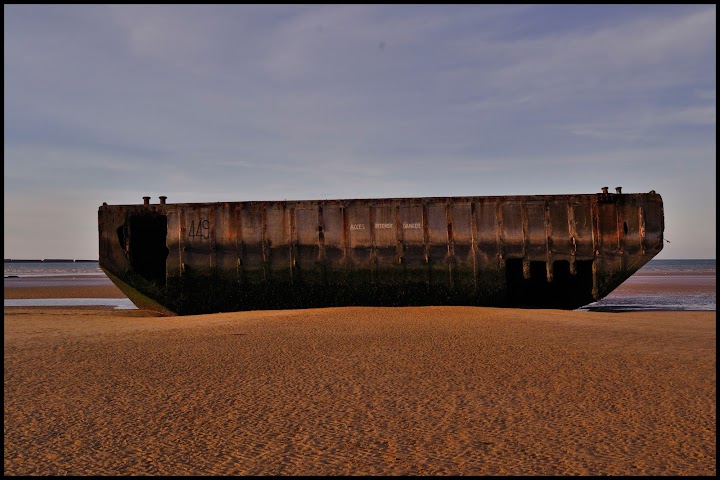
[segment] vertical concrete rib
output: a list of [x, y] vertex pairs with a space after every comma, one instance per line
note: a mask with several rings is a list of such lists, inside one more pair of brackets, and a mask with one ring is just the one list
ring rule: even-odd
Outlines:
[[187, 230], [186, 221], [186, 217], [185, 213], [181, 207], [178, 210], [178, 223], [179, 227], [178, 234], [178, 253], [179, 265], [178, 265], [181, 278], [185, 276], [186, 271], [185, 264], [185, 239]]
[[454, 255], [454, 242], [453, 229], [452, 206], [452, 200], [448, 199], [446, 202], [446, 210], [445, 208], [447, 227], [447, 254], [451, 259]]
[[600, 226], [599, 203], [596, 195], [596, 197], [589, 202], [591, 202], [590, 209], [591, 213], [592, 235], [592, 242], [593, 254], [596, 259], [599, 256], [601, 244]]
[[573, 200], [572, 197], [567, 199], [567, 208], [568, 228], [571, 244], [569, 263], [570, 265], [570, 275], [577, 275], [576, 252], [577, 254], [577, 242], [576, 235], [577, 237], [576, 224], [574, 216]]
[[620, 269], [623, 270], [626, 268], [627, 256], [625, 253], [625, 239], [624, 222], [625, 224], [623, 205], [624, 201], [620, 193], [619, 186], [617, 189], [618, 193], [615, 205], [617, 223], [616, 227], [617, 231], [617, 248], [620, 255]]
[[396, 242], [396, 254], [398, 258], [398, 264], [402, 264], [404, 260], [404, 247], [403, 230], [400, 212], [401, 206], [399, 200], [395, 206], [395, 220]]
[[318, 235], [318, 260], [324, 263], [326, 262], [324, 232], [325, 228], [324, 221], [324, 213], [323, 206], [324, 205], [320, 204], [317, 206], [318, 210], [318, 229], [317, 227]]
[[497, 201], [495, 206], [496, 210], [496, 216], [497, 224], [496, 231], [497, 235], [498, 253], [499, 262], [501, 267], [504, 267], [505, 263], [505, 245], [503, 229], [502, 201]]
[[617, 246], [619, 253], [623, 254], [625, 249], [624, 246], [625, 241], [624, 226], [624, 212], [621, 198], [618, 194], [616, 205], [617, 233]]
[[[290, 283], [293, 284], [297, 276], [297, 265], [298, 245], [295, 212], [295, 208], [290, 207], [287, 217], [289, 221], [289, 228], [290, 236], [289, 240], [290, 276]], [[284, 204], [282, 208], [286, 208]]]
[[551, 239], [552, 229], [550, 218], [550, 205], [546, 198], [544, 201], [544, 206], [543, 210], [544, 214], [545, 234], [546, 238], [546, 278], [548, 283], [553, 282], [553, 264], [552, 237]]
[[452, 205], [452, 199], [447, 199], [445, 209], [447, 228], [447, 270], [449, 278], [449, 284], [451, 289], [455, 289], [454, 272], [455, 261], [454, 254], [454, 241], [453, 228]]
[[220, 204], [217, 203], [208, 209], [210, 218], [208, 220], [211, 227], [211, 240], [210, 267], [210, 271], [213, 275], [217, 273], [217, 230], [216, 219], [218, 215], [217, 209], [218, 209]]
[[530, 262], [528, 256], [528, 244], [529, 240], [528, 229], [528, 224], [527, 205], [524, 199], [521, 203], [522, 233], [523, 237], [522, 242], [522, 251], [523, 273], [523, 279], [530, 279]]
[[638, 214], [639, 226], [640, 252], [640, 253], [644, 255], [646, 250], [645, 229], [645, 216], [644, 209], [640, 205]]
[[375, 212], [376, 204], [370, 204], [369, 209], [370, 245], [371, 243], [370, 252], [370, 262], [371, 266], [370, 269], [372, 282], [375, 282], [377, 278], [377, 253], [376, 249], [375, 228]]
[[269, 278], [269, 250], [268, 246], [267, 223], [267, 207], [263, 206], [261, 216], [261, 248], [263, 264], [263, 280], [267, 281]]
[[347, 267], [349, 260], [349, 237], [348, 210], [348, 206], [347, 202], [344, 202], [341, 208], [342, 210], [342, 239], [343, 257], [343, 261]]
[[598, 264], [600, 260], [599, 257], [601, 244], [599, 210], [598, 196], [595, 196], [591, 201], [592, 239], [593, 250], [592, 275], [592, 289], [591, 294], [596, 300], [599, 295], [598, 272], [599, 265]]
[[243, 257], [243, 227], [242, 222], [241, 207], [235, 206], [233, 210], [234, 214], [236, 229], [235, 248], [236, 246], [236, 270], [238, 282], [241, 282], [244, 267], [242, 259]]
[[473, 285], [474, 293], [477, 294], [478, 292], [478, 280], [477, 249], [478, 249], [476, 240], [477, 238], [477, 211], [476, 202], [471, 202], [470, 206], [471, 206], [471, 254], [473, 270]]
[[422, 215], [423, 237], [424, 254], [425, 266], [425, 282], [428, 287], [430, 286], [430, 274], [429, 251], [429, 233], [428, 216], [428, 212], [427, 203], [423, 201], [422, 208]]

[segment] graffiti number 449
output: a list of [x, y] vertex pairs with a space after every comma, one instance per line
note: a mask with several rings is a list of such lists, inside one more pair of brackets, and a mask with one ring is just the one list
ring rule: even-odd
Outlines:
[[201, 219], [197, 223], [193, 220], [191, 223], [190, 228], [189, 237], [200, 237], [208, 240], [210, 231], [209, 222], [207, 219]]

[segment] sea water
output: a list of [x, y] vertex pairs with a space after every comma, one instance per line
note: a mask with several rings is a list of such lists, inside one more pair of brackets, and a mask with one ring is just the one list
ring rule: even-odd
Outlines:
[[[641, 311], [664, 310], [691, 310], [716, 311], [716, 260], [659, 260], [653, 259], [606, 297], [601, 300], [577, 309], [587, 311]], [[5, 286], [12, 286], [13, 282], [32, 281], [33, 278], [43, 282], [43, 286], [69, 286], [107, 284], [112, 284], [100, 268], [97, 261], [67, 262], [37, 261], [28, 262], [16, 261], [5, 261], [4, 266]], [[135, 308], [128, 299], [5, 299], [5, 306], [57, 306], [110, 305], [116, 308]]]
[[4, 261], [4, 277], [19, 277], [23, 278], [34, 277], [73, 277], [77, 276], [86, 277], [102, 277], [107, 278], [103, 271], [100, 269], [98, 261], [65, 261], [61, 262], [45, 261]]
[[618, 312], [627, 311], [679, 310], [692, 311], [716, 311], [716, 259], [711, 260], [651, 260], [644, 266], [603, 299], [580, 308], [577, 310]]
[[[67, 286], [112, 285], [112, 283], [104, 272], [100, 269], [98, 261], [4, 261], [4, 286], [35, 286], [44, 287]], [[128, 298], [47, 298], [45, 299], [4, 299], [4, 306], [110, 306], [116, 309], [138, 309]]]

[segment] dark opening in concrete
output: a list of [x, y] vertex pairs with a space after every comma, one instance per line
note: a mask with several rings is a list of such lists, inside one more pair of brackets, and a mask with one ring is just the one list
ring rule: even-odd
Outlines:
[[553, 282], [547, 282], [546, 262], [530, 261], [530, 279], [523, 278], [523, 259], [509, 259], [506, 263], [506, 276], [508, 292], [508, 300], [511, 305], [523, 307], [566, 308], [577, 308], [593, 301], [592, 296], [592, 261], [576, 261], [576, 275], [571, 275], [569, 261], [563, 260], [553, 262]]
[[558, 306], [563, 308], [572, 307], [579, 307], [593, 301], [591, 294], [592, 292], [592, 261], [576, 261], [576, 275], [571, 275], [570, 270], [570, 262], [565, 260], [553, 261], [553, 271], [552, 294], [554, 303]]
[[167, 217], [156, 213], [150, 213], [146, 215], [138, 215], [130, 218], [130, 261], [134, 270], [145, 279], [165, 285], [166, 281], [166, 260], [170, 250], [166, 247], [167, 224]]

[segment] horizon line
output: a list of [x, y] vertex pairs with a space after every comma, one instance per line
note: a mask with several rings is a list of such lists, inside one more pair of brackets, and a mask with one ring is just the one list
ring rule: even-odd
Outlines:
[[[99, 262], [99, 259], [75, 259], [57, 258], [35, 259], [21, 259], [5, 258], [3, 263], [24, 262], [62, 262], [66, 263], [77, 262]], [[718, 260], [715, 258], [670, 258], [660, 259], [654, 258], [649, 261], [660, 260], [712, 260]]]
[[57, 258], [35, 259], [19, 259], [5, 258], [3, 263], [24, 262], [59, 262], [63, 263], [82, 262], [99, 262], [99, 259], [77, 259]]

